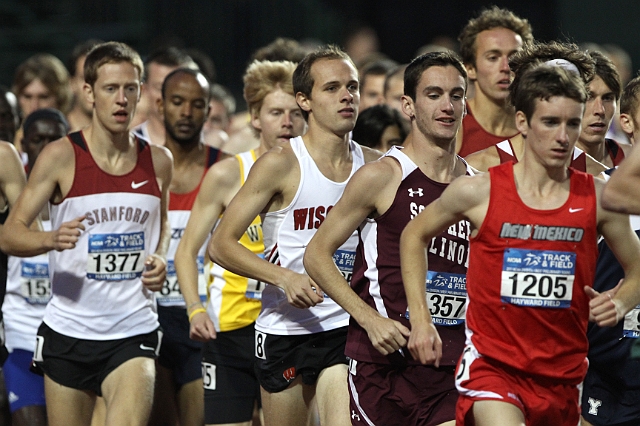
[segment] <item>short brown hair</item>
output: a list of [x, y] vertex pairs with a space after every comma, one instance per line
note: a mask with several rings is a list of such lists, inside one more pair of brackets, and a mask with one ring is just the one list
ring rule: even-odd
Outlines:
[[444, 67], [451, 66], [457, 70], [463, 78], [465, 82], [465, 93], [467, 88], [467, 72], [459, 57], [455, 52], [449, 51], [439, 52], [430, 52], [422, 55], [414, 59], [406, 68], [404, 75], [404, 95], [411, 97], [414, 101], [416, 98], [416, 92], [418, 84], [424, 72], [431, 67], [436, 66]]
[[142, 81], [144, 68], [143, 63], [138, 53], [131, 47], [124, 43], [111, 41], [99, 44], [90, 50], [85, 60], [84, 72], [85, 76], [85, 82], [93, 87], [97, 79], [97, 73], [99, 68], [103, 65], [109, 63], [115, 63], [128, 62], [138, 70], [140, 81]]
[[586, 85], [579, 75], [572, 71], [556, 66], [542, 64], [538, 64], [529, 68], [523, 72], [519, 85], [515, 87], [511, 94], [511, 101], [517, 111], [523, 111], [529, 123], [535, 109], [536, 101], [541, 100], [548, 100], [552, 97], [560, 96], [569, 98], [584, 104], [588, 97]]
[[609, 58], [599, 51], [590, 51], [589, 54], [594, 61], [595, 69], [595, 75], [601, 78], [606, 85], [613, 93], [617, 99], [620, 99], [622, 89], [622, 85], [620, 75], [613, 62]]
[[48, 53], [39, 53], [32, 56], [18, 66], [15, 73], [12, 89], [13, 93], [18, 97], [27, 86], [37, 79], [41, 81], [53, 95], [56, 100], [57, 108], [64, 113], [68, 112], [70, 108], [72, 98], [72, 94], [69, 82], [69, 74], [63, 63], [56, 57]]
[[380, 59], [368, 63], [361, 68], [359, 72], [360, 84], [360, 91], [362, 92], [366, 80], [368, 76], [385, 76], [386, 78], [387, 73], [395, 69], [398, 65], [396, 62], [390, 59]]
[[[348, 61], [357, 71], [357, 69], [349, 55], [335, 45], [326, 45], [306, 55], [296, 68], [292, 76], [294, 94], [301, 93], [311, 100], [311, 94], [314, 83], [313, 77], [311, 75], [311, 67], [316, 62], [323, 59], [328, 60], [340, 59]], [[308, 119], [308, 111], [301, 110], [305, 119]]]
[[513, 98], [513, 93], [517, 88], [521, 77], [527, 69], [551, 60], [558, 59], [562, 59], [568, 61], [576, 67], [580, 76], [586, 85], [592, 80], [595, 74], [595, 64], [593, 58], [583, 51], [575, 44], [562, 42], [553, 41], [548, 43], [535, 42], [512, 55], [509, 61], [510, 68], [515, 74], [514, 78], [509, 88], [511, 98]]
[[195, 70], [199, 70], [197, 63], [184, 50], [174, 46], [163, 46], [153, 51], [145, 58], [144, 65], [144, 75], [141, 75], [141, 81], [146, 82], [146, 80], [149, 76], [149, 66], [152, 64], [162, 65], [172, 68], [190, 68]]
[[475, 66], [476, 56], [476, 40], [479, 33], [486, 30], [490, 30], [496, 28], [505, 28], [510, 30], [521, 36], [524, 46], [533, 42], [532, 28], [527, 19], [521, 18], [517, 16], [509, 10], [494, 6], [490, 8], [482, 10], [480, 14], [475, 18], [471, 19], [463, 29], [458, 38], [460, 45], [460, 54], [464, 63]]
[[629, 115], [633, 118], [638, 109], [640, 102], [640, 76], [636, 76], [636, 77], [629, 81], [625, 87], [620, 98], [620, 113]]

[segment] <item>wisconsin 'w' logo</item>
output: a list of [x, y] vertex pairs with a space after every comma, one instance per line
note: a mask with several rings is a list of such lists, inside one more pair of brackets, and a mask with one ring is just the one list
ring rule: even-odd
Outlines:
[[295, 367], [291, 367], [283, 371], [283, 376], [286, 380], [290, 382], [292, 380], [296, 377], [296, 371]]

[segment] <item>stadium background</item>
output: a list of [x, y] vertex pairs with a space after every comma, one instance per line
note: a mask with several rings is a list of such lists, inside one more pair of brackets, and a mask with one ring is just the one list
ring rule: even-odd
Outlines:
[[380, 41], [380, 51], [398, 62], [408, 62], [419, 47], [442, 35], [455, 38], [464, 24], [484, 6], [493, 4], [510, 9], [531, 22], [536, 39], [543, 41], [559, 39], [577, 42], [616, 43], [631, 55], [635, 71], [640, 63], [640, 39], [635, 32], [640, 12], [640, 0], [531, 0], [486, 2], [474, 0], [450, 0], [440, 1], [414, 0], [100, 0], [0, 0], [0, 83], [10, 86], [16, 65], [36, 52], [50, 52], [65, 62], [74, 44], [89, 38], [124, 41], [136, 48], [143, 56], [159, 45], [168, 43], [200, 49], [212, 57], [216, 65], [217, 81], [231, 89], [242, 107], [241, 77], [251, 52], [279, 36], [297, 39], [342, 44], [348, 34], [359, 26], [368, 25], [375, 29]]

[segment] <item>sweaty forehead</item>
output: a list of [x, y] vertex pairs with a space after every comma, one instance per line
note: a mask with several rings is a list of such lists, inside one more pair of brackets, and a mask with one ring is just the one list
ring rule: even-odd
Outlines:
[[553, 96], [547, 99], [539, 98], [535, 100], [534, 116], [545, 117], [556, 116], [561, 117], [576, 116], [581, 117], [584, 110], [584, 104], [573, 99], [563, 96]]
[[517, 49], [521, 47], [523, 43], [520, 35], [510, 29], [502, 27], [494, 27], [489, 29], [481, 31], [476, 38], [476, 49], [481, 49], [485, 50], [490, 49]]
[[120, 78], [124, 77], [134, 79], [139, 81], [140, 79], [138, 68], [129, 62], [125, 61], [120, 61], [118, 62], [107, 62], [101, 65], [97, 70], [97, 79], [108, 80], [115, 78]]
[[448, 65], [445, 66], [435, 65], [428, 68], [422, 73], [418, 86], [418, 91], [425, 87], [434, 86], [440, 87], [444, 89], [452, 89], [458, 87], [465, 88], [465, 80], [461, 73], [454, 66]]
[[588, 88], [591, 93], [595, 93], [602, 94], [610, 92], [612, 92], [612, 90], [600, 76], [596, 75], [590, 83], [589, 82]]
[[315, 84], [317, 85], [321, 85], [331, 81], [352, 80], [357, 80], [358, 76], [357, 71], [349, 61], [340, 58], [332, 59], [324, 58], [318, 60], [312, 64], [310, 72]]
[[35, 78], [31, 83], [24, 87], [21, 94], [30, 94], [28, 95], [40, 94], [49, 95], [49, 89], [39, 78]]

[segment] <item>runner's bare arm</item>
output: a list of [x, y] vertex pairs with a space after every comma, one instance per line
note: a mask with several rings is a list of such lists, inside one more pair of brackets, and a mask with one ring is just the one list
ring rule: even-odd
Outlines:
[[256, 256], [248, 249], [237, 242], [256, 216], [270, 207], [284, 192], [295, 193], [298, 187], [300, 174], [297, 159], [290, 147], [278, 146], [261, 156], [253, 166], [247, 180], [227, 208], [225, 214], [213, 234], [208, 247], [208, 253], [212, 259], [223, 267], [235, 273], [280, 287], [285, 291], [288, 300], [293, 306], [304, 308], [316, 305], [323, 300], [321, 295], [316, 294], [308, 276], [297, 273], [269, 262]]
[[440, 197], [429, 205], [405, 227], [400, 240], [400, 250], [402, 274], [410, 314], [411, 330], [408, 347], [414, 357], [424, 364], [432, 363], [438, 366], [442, 354], [440, 338], [433, 324], [426, 297], [425, 283], [428, 269], [426, 250], [432, 238], [452, 224], [464, 219], [471, 219], [472, 226], [480, 224], [484, 218], [483, 208], [489, 195], [489, 176], [485, 174], [470, 177], [466, 176], [459, 177], [450, 184]]
[[[207, 241], [216, 222], [224, 210], [229, 201], [238, 190], [240, 186], [239, 164], [236, 158], [229, 158], [213, 165], [207, 172], [203, 180], [190, 214], [189, 220], [175, 254], [175, 263], [180, 289], [187, 307], [187, 314], [190, 315], [194, 310], [203, 308], [198, 290], [198, 281], [197, 258], [199, 250]], [[216, 331], [213, 323], [206, 312], [199, 312], [192, 317], [190, 329], [190, 338], [201, 341], [207, 341], [216, 337]]]
[[[604, 237], [607, 243], [612, 250], [625, 272], [625, 278], [620, 285], [613, 290], [599, 295], [590, 287], [584, 289], [591, 299], [590, 308], [592, 319], [601, 326], [612, 326], [622, 319], [624, 315], [640, 303], [640, 261], [640, 242], [637, 235], [632, 228], [627, 215], [605, 210], [599, 205], [598, 210], [598, 225], [599, 231]], [[597, 193], [601, 199], [603, 183], [596, 180]]]
[[630, 155], [622, 162], [609, 181], [603, 191], [601, 202], [604, 208], [611, 210], [629, 214], [640, 214], [640, 197], [636, 196], [637, 188], [640, 187], [640, 149], [634, 146], [631, 151]]
[[[388, 186], [392, 186], [390, 196], [392, 201], [401, 176], [398, 176], [394, 185], [393, 179], [394, 171], [392, 167], [393, 158], [385, 161], [367, 164], [357, 171], [347, 185], [341, 198], [332, 209], [305, 250], [304, 262], [305, 268], [313, 280], [340, 305], [366, 330], [374, 347], [384, 355], [392, 353], [405, 346], [409, 331], [406, 327], [397, 321], [384, 317], [364, 302], [351, 288], [333, 261], [333, 255], [337, 250], [369, 215], [380, 210], [379, 201], [389, 191]], [[402, 171], [396, 166], [398, 173]]]
[[4, 252], [17, 256], [33, 256], [53, 250], [63, 250], [73, 248], [84, 227], [81, 222], [85, 217], [80, 217], [61, 225], [59, 229], [45, 232], [30, 227], [48, 201], [60, 195], [60, 183], [62, 175], [73, 180], [75, 159], [72, 146], [65, 138], [47, 145], [43, 150], [30, 175], [30, 179], [11, 210], [0, 237], [0, 246]]
[[18, 153], [14, 146], [7, 142], [0, 142], [0, 157], [3, 166], [0, 170], [0, 196], [6, 199], [10, 207], [15, 204], [20, 194], [26, 185], [26, 178], [23, 166]]
[[173, 158], [169, 150], [163, 147], [151, 145], [152, 155], [155, 173], [161, 192], [161, 198], [160, 213], [161, 225], [160, 236], [158, 246], [153, 254], [147, 257], [145, 261], [145, 270], [142, 274], [142, 282], [148, 290], [156, 291], [160, 291], [165, 280], [166, 276], [166, 254], [169, 246], [171, 235], [171, 228], [168, 217], [169, 187], [172, 178], [173, 170]]

